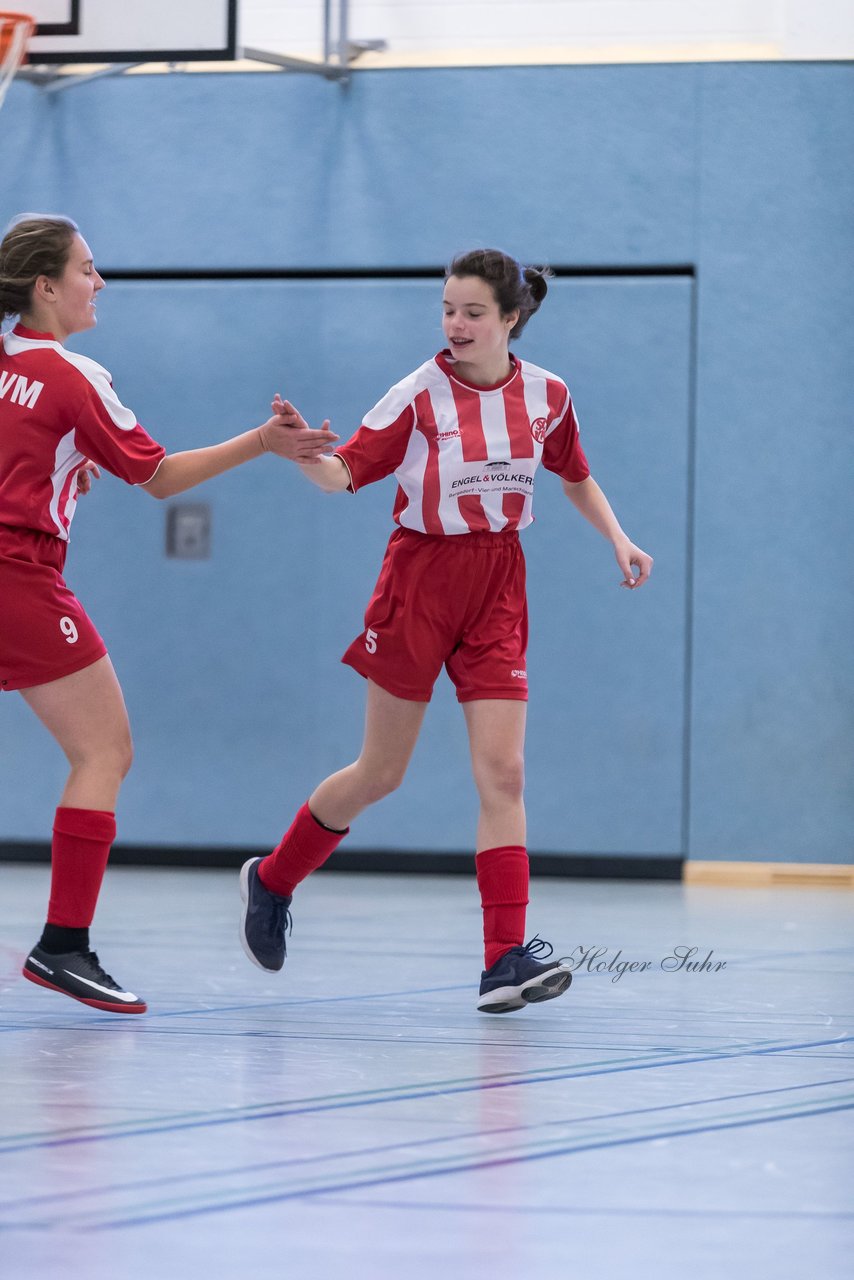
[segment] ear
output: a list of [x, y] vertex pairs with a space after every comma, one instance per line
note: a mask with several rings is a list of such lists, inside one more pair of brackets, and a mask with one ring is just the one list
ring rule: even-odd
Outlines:
[[45, 275], [39, 275], [33, 285], [32, 294], [32, 301], [50, 305], [56, 301], [56, 293], [54, 281], [49, 277]]
[[503, 317], [508, 333], [511, 332], [517, 323], [520, 317], [520, 310], [517, 308]]

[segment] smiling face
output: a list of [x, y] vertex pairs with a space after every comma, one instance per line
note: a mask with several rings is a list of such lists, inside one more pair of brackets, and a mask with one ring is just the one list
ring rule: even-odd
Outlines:
[[510, 371], [508, 347], [510, 333], [519, 318], [518, 310], [502, 314], [491, 285], [479, 276], [450, 276], [445, 283], [443, 302], [443, 330], [451, 352], [458, 363], [462, 377], [481, 385], [492, 385], [502, 380]]
[[75, 232], [64, 269], [59, 277], [39, 276], [33, 289], [31, 310], [21, 319], [24, 323], [38, 331], [50, 333], [62, 343], [71, 334], [87, 330], [97, 323], [95, 308], [96, 295], [104, 286], [104, 281], [94, 266], [91, 250], [79, 234]]

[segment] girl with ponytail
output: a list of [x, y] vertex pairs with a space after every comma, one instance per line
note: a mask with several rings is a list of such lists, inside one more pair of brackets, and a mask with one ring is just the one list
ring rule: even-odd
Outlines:
[[100, 467], [156, 498], [171, 497], [268, 451], [295, 460], [309, 458], [337, 436], [294, 431], [278, 416], [225, 442], [169, 454], [118, 399], [109, 373], [95, 361], [66, 349], [67, 339], [96, 325], [97, 299], [105, 283], [74, 221], [62, 215], [26, 214], [14, 220], [0, 241], [0, 321], [13, 320], [0, 338], [0, 691], [18, 691], [66, 755], [70, 770], [53, 819], [50, 896], [43, 933], [24, 961], [23, 974], [29, 981], [103, 1011], [120, 1014], [143, 1014], [147, 1002], [106, 973], [90, 943], [89, 933], [116, 829], [116, 799], [132, 758], [131, 734], [122, 692], [102, 638], [63, 576], [77, 496], [88, 491]]
[[[572, 972], [538, 936], [524, 944], [529, 879], [523, 787], [523, 754], [527, 695], [525, 566], [518, 532], [531, 523], [534, 476], [540, 463], [559, 477], [572, 504], [612, 544], [625, 588], [636, 589], [648, 580], [653, 560], [629, 539], [589, 471], [568, 387], [560, 377], [516, 356], [509, 348], [547, 296], [549, 269], [523, 265], [497, 249], [477, 249], [454, 258], [446, 272], [442, 323], [448, 346], [389, 390], [344, 446], [301, 467], [323, 492], [353, 492], [392, 473], [397, 481], [393, 531], [362, 631], [342, 658], [368, 681], [364, 743], [356, 761], [320, 782], [273, 853], [246, 863], [241, 872], [241, 940], [250, 960], [265, 970], [282, 968], [292, 897], [298, 883], [330, 856], [358, 814], [401, 784], [437, 677], [444, 665], [464, 710], [480, 806], [474, 864], [483, 912], [484, 955], [477, 1009], [502, 1014], [561, 995], [569, 986]], [[276, 397], [272, 410], [297, 427], [307, 426], [296, 410]]]

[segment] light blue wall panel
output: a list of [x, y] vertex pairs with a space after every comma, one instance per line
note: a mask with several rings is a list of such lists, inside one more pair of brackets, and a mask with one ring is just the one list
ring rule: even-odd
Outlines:
[[[84, 225], [103, 265], [112, 268], [414, 265], [440, 263], [471, 243], [496, 241], [519, 253], [578, 263], [688, 261], [693, 255], [694, 156], [691, 143], [697, 91], [695, 68], [676, 68], [664, 81], [639, 68], [487, 68], [476, 70], [394, 71], [356, 75], [347, 89], [313, 77], [269, 74], [142, 77], [100, 81], [42, 100], [41, 174], [47, 202], [64, 207]], [[16, 131], [19, 117], [29, 118], [39, 91], [16, 84], [4, 109], [2, 128]], [[20, 207], [13, 185], [32, 163], [26, 151], [12, 146], [10, 184], [3, 183], [0, 218]]]
[[792, 68], [708, 68], [704, 78], [701, 270], [699, 281], [697, 505], [691, 852], [696, 857], [850, 861], [854, 852], [854, 600], [851, 565], [854, 457], [854, 67]]
[[552, 476], [541, 481], [535, 525], [526, 533], [532, 617], [531, 671], [532, 693], [528, 764], [531, 847], [563, 851], [678, 853], [682, 850], [682, 774], [684, 702], [691, 284], [687, 279], [658, 280], [560, 281], [525, 335], [536, 359], [563, 372], [572, 390], [591, 467], [631, 537], [657, 558], [653, 582], [639, 593], [623, 590], [611, 547], [579, 519]]
[[[29, 85], [14, 85], [0, 118], [0, 220], [24, 207], [66, 208], [81, 220], [102, 264], [116, 268], [367, 267], [441, 263], [457, 248], [492, 239], [530, 259], [603, 264], [695, 261], [698, 271], [695, 407], [697, 431], [690, 621], [690, 854], [697, 857], [851, 860], [854, 798], [849, 765], [854, 727], [850, 574], [854, 316], [852, 306], [854, 68], [846, 64], [486, 69], [359, 74], [348, 90], [303, 76], [138, 77], [92, 84], [48, 100]], [[325, 409], [313, 374], [334, 369], [350, 319], [332, 304], [312, 321], [327, 335], [300, 367], [284, 339], [275, 352], [286, 388], [297, 385], [309, 408]], [[680, 449], [660, 459], [668, 480], [649, 507], [632, 508], [641, 489], [601, 470], [621, 453], [607, 449], [597, 467], [633, 532], [655, 523], [675, 500], [687, 460]], [[420, 359], [423, 333], [404, 306], [370, 349], [370, 373], [347, 369], [359, 408], [386, 384], [405, 334]], [[138, 373], [141, 411], [164, 362], [160, 315], [152, 302], [149, 334], [111, 338], [122, 391]], [[371, 577], [382, 540], [381, 504], [353, 511], [347, 556], [363, 556], [353, 572]], [[144, 560], [159, 555], [161, 525], [144, 498], [115, 494]], [[229, 308], [219, 326], [224, 377], [254, 349], [242, 310]], [[655, 527], [656, 582], [634, 611], [633, 627], [659, 609], [677, 612], [661, 569], [674, 555]], [[606, 402], [625, 421], [633, 413], [634, 391], [612, 376], [580, 403], [585, 426]], [[674, 829], [672, 807], [659, 820], [626, 821], [624, 851], [643, 851]], [[543, 485], [539, 522], [529, 537], [533, 576], [546, 529], [564, 528]], [[171, 397], [153, 406], [182, 441], [186, 384], [173, 381]], [[655, 723], [645, 740], [667, 774], [674, 727]], [[421, 846], [445, 848], [446, 831], [428, 809], [418, 812]], [[354, 601], [330, 591], [328, 627], [348, 630]], [[245, 420], [263, 398], [244, 399], [217, 384], [215, 400]], [[342, 760], [350, 752], [349, 712], [325, 717]], [[25, 750], [27, 786], [53, 793], [53, 780], [33, 782], [48, 755], [35, 747]], [[335, 709], [357, 695], [343, 670], [322, 692]], [[662, 364], [675, 370], [674, 402], [682, 392], [682, 357], [663, 339]], [[300, 758], [280, 785], [302, 789], [313, 769]], [[553, 332], [544, 315], [531, 335], [531, 348], [547, 353]], [[573, 810], [571, 842], [601, 831]], [[341, 541], [326, 507], [316, 540]], [[415, 768], [437, 760], [429, 725]], [[249, 546], [229, 544], [229, 571], [235, 578]], [[583, 761], [575, 761], [575, 796], [589, 800]], [[281, 567], [266, 565], [265, 589], [281, 588]], [[271, 356], [264, 345], [253, 376], [265, 381]], [[222, 482], [222, 494], [250, 485], [248, 473]], [[552, 826], [532, 831], [532, 841], [552, 848]], [[16, 727], [19, 712], [3, 703], [4, 725]], [[275, 314], [275, 333], [287, 334], [286, 316]], [[121, 615], [117, 637], [131, 639]]]
[[[390, 530], [393, 481], [352, 496], [323, 496], [287, 464], [264, 458], [198, 491], [213, 507], [213, 558], [200, 563], [163, 557], [164, 507], [108, 478], [80, 506], [67, 576], [104, 632], [124, 685], [135, 732], [138, 758], [120, 802], [122, 839], [146, 843], [265, 844], [320, 778], [356, 755], [360, 740], [365, 685], [338, 660], [360, 624]], [[621, 496], [627, 521], [662, 552], [660, 589], [646, 597], [621, 592], [610, 550], [572, 511], [554, 477], [541, 477], [541, 518], [525, 538], [531, 559], [533, 631], [530, 775], [531, 847], [550, 850], [676, 852], [680, 848], [688, 320], [690, 283], [679, 281], [558, 282], [519, 350], [565, 371], [590, 409], [587, 436], [604, 484]], [[100, 329], [77, 343], [112, 368], [121, 396], [171, 449], [202, 444], [263, 420], [271, 393], [281, 387], [315, 420], [328, 413], [345, 437], [387, 387], [439, 347], [440, 282], [113, 284], [102, 297]], [[441, 689], [403, 791], [360, 821], [353, 843], [381, 848], [463, 849], [473, 838], [476, 811], [462, 716], [448, 688]], [[15, 713], [3, 725], [5, 740], [22, 732], [3, 824], [16, 836], [41, 836], [57, 776], [41, 778], [42, 732]], [[619, 777], [632, 777], [636, 800], [630, 810], [613, 802]]]

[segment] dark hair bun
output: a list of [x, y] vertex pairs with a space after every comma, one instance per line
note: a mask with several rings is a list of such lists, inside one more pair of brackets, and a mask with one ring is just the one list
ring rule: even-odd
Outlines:
[[524, 278], [529, 287], [533, 301], [539, 306], [545, 298], [548, 291], [548, 279], [554, 275], [548, 268], [528, 266], [524, 270]]

